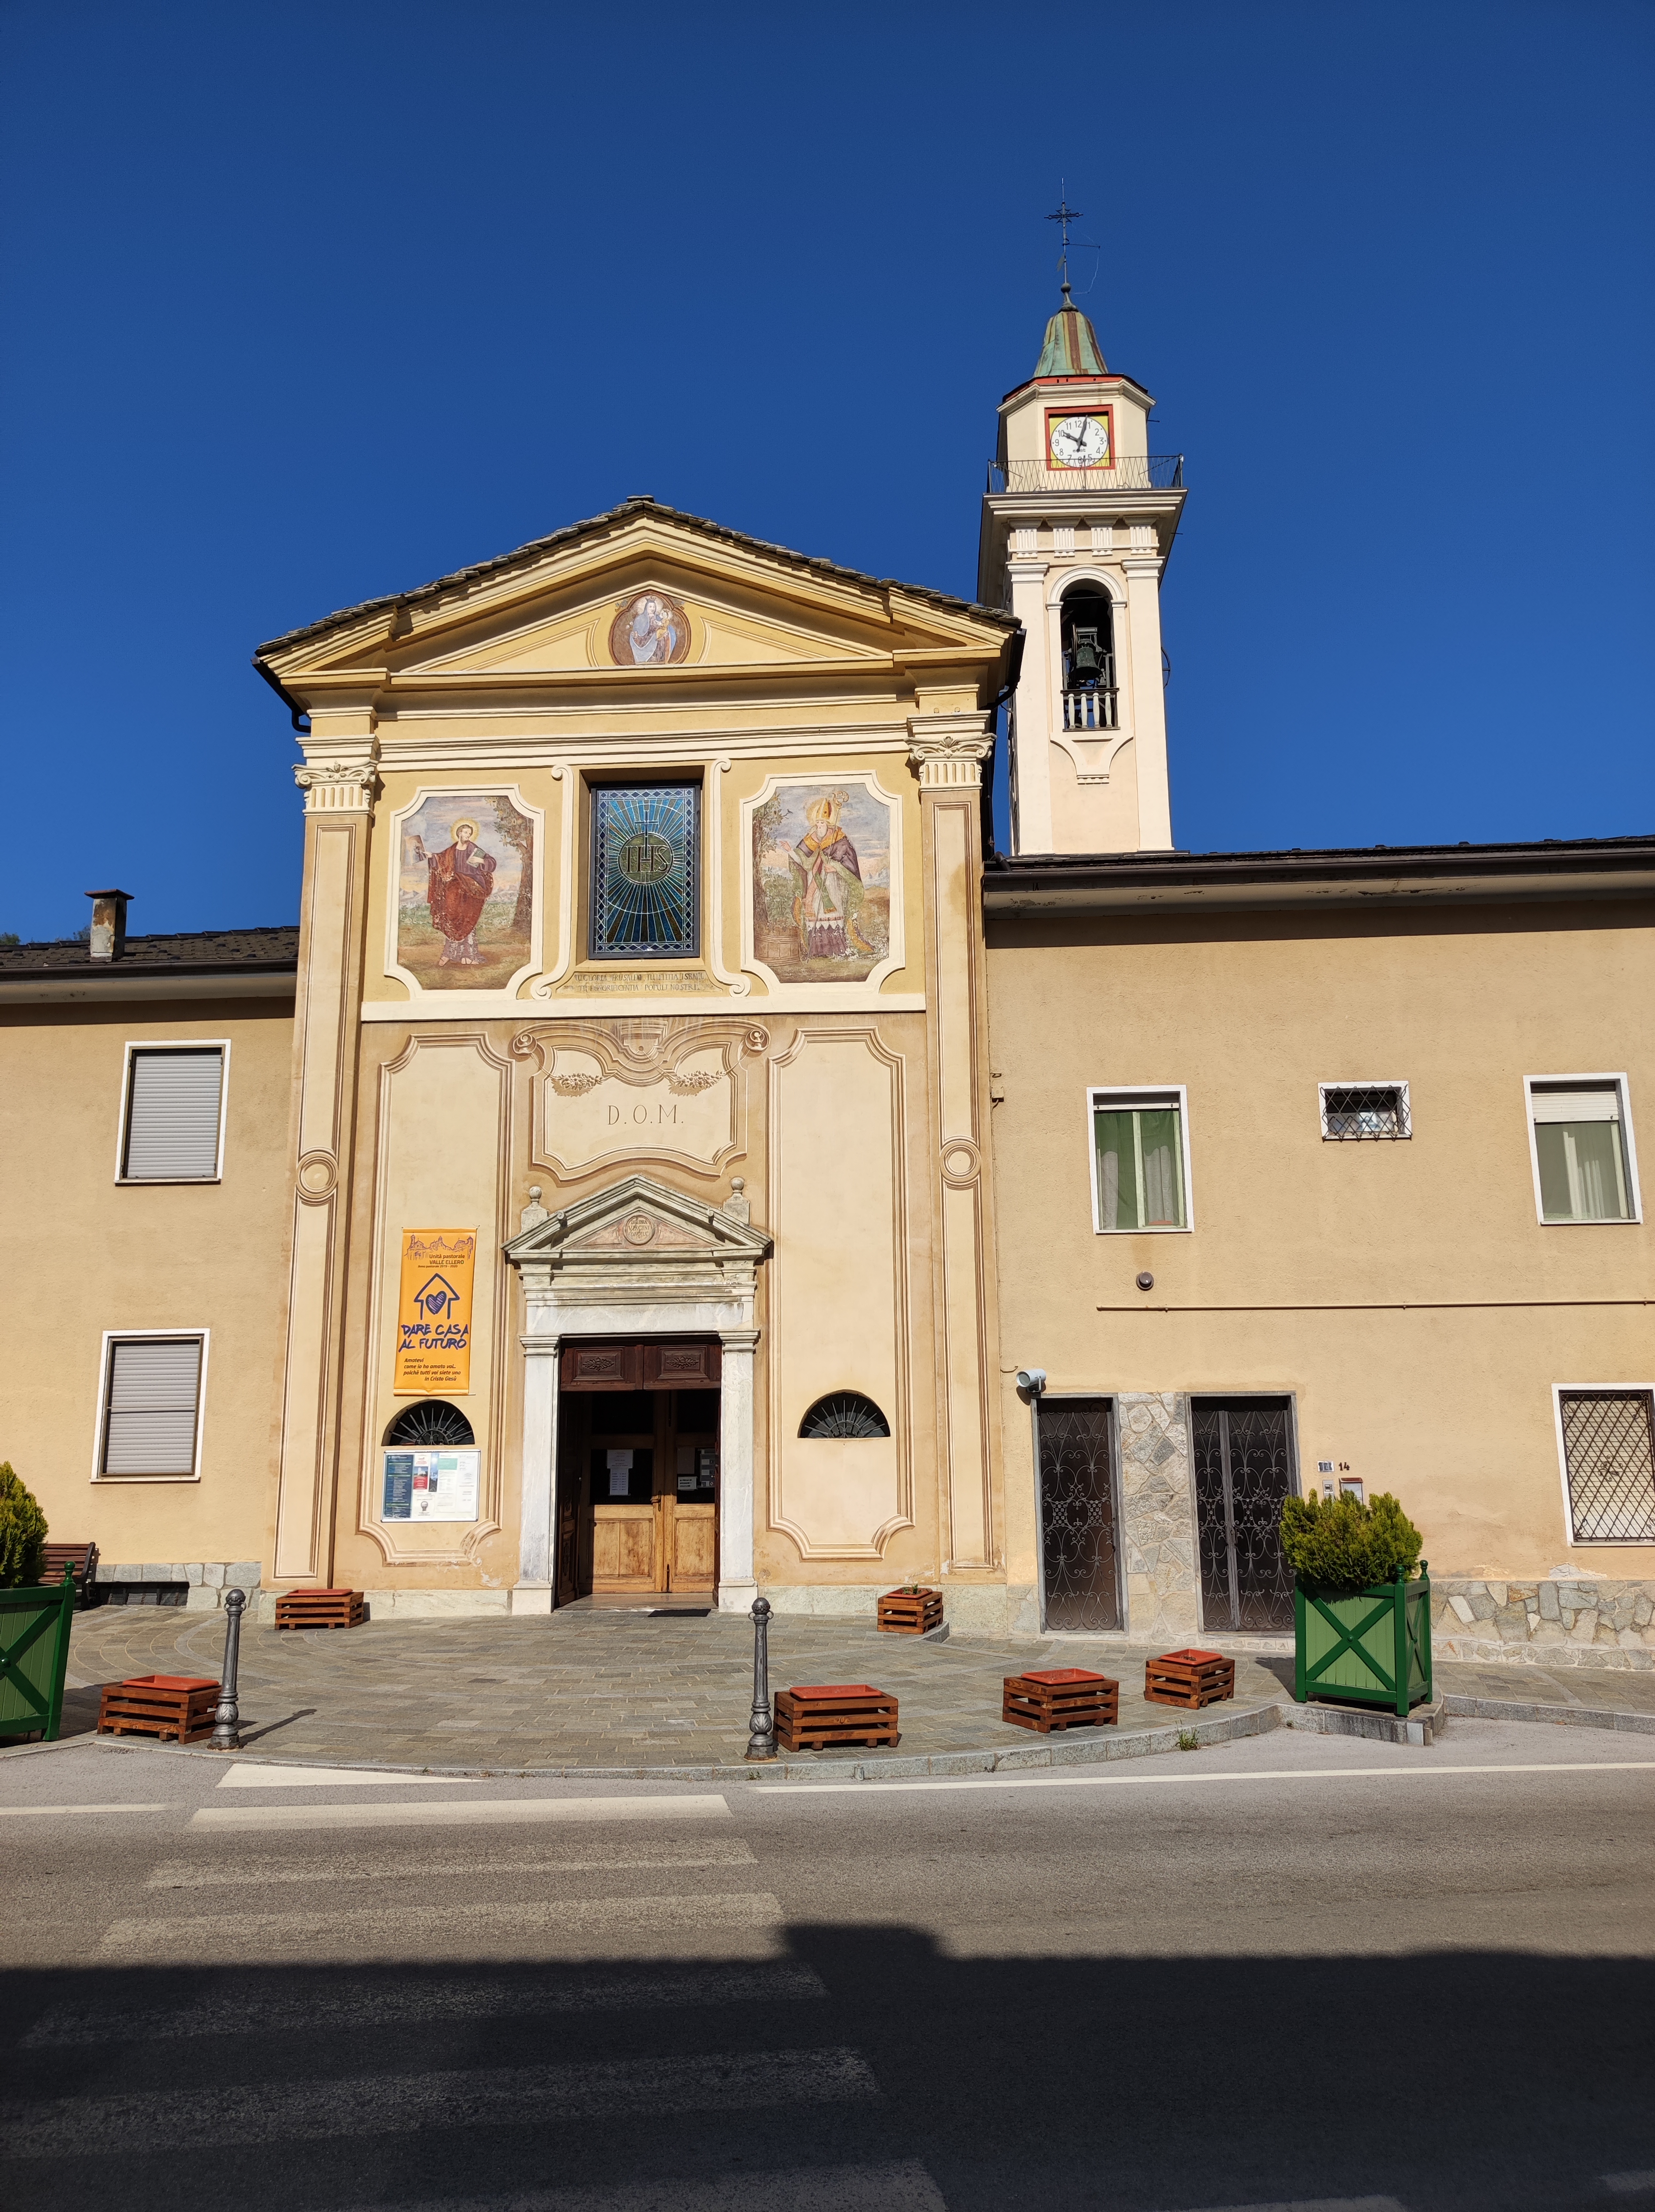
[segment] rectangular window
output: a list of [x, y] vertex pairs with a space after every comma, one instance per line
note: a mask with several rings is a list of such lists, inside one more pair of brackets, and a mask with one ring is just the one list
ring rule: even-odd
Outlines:
[[206, 1338], [204, 1333], [171, 1333], [149, 1336], [109, 1336], [106, 1340], [104, 1391], [98, 1468], [100, 1478], [191, 1478], [197, 1475]]
[[1639, 1216], [1624, 1077], [1532, 1078], [1526, 1084], [1540, 1218], [1544, 1223], [1583, 1223], [1636, 1220]]
[[1578, 1543], [1655, 1543], [1655, 1393], [1646, 1388], [1606, 1389], [1560, 1389], [1557, 1392], [1557, 1417], [1573, 1540]]
[[220, 1176], [226, 1045], [202, 1045], [129, 1048], [119, 1176], [125, 1182], [215, 1181]]
[[1163, 1092], [1094, 1091], [1091, 1094], [1095, 1220], [1100, 1233], [1181, 1231], [1190, 1227], [1185, 1093], [1180, 1087]]
[[1327, 1140], [1352, 1141], [1404, 1139], [1411, 1136], [1408, 1083], [1397, 1081], [1325, 1083], [1319, 1085], [1323, 1138]]
[[592, 841], [591, 956], [595, 959], [629, 960], [694, 957], [699, 953], [700, 787], [683, 784], [656, 787], [597, 787], [591, 793]]

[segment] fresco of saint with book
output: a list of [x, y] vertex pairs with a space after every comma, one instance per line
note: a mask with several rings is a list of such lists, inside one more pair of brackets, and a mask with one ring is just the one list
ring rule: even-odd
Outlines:
[[401, 823], [402, 850], [398, 890], [397, 961], [427, 990], [500, 988], [531, 958], [535, 823], [503, 795], [459, 791], [431, 795]]
[[886, 957], [889, 948], [890, 809], [864, 787], [821, 783], [784, 784], [753, 811], [753, 933], [755, 956], [783, 982], [860, 981]]

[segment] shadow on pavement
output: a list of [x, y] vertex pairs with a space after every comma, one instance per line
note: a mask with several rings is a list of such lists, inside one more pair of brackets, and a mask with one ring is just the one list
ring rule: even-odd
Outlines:
[[[937, 2212], [912, 2162], [926, 2168], [949, 2212], [1129, 2212], [1387, 2196], [1416, 2212], [1610, 2203], [1601, 2176], [1655, 2166], [1650, 1964], [1640, 1957], [1582, 1959], [1472, 1951], [1391, 1958], [952, 1959], [911, 1928], [795, 1926], [787, 1965], [661, 1961], [15, 1972], [0, 1979], [6, 2042], [0, 2161], [18, 2205], [201, 2208], [506, 2207], [597, 2188], [605, 2206], [745, 2203], [765, 2175], [779, 2212]], [[898, 2176], [858, 2193], [827, 2172], [849, 2166]], [[419, 1893], [419, 1854], [409, 1851], [409, 1895]]]

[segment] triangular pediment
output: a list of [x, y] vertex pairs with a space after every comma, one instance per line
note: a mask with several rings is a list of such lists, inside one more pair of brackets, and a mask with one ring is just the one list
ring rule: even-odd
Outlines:
[[364, 681], [398, 692], [597, 682], [634, 689], [741, 672], [901, 670], [986, 687], [995, 680], [1015, 624], [1009, 617], [931, 591], [873, 578], [641, 501], [417, 590], [347, 611], [261, 647], [257, 660], [282, 689], [304, 702]]
[[601, 1263], [652, 1266], [679, 1260], [738, 1260], [752, 1264], [768, 1255], [771, 1237], [741, 1217], [747, 1208], [733, 1200], [734, 1212], [679, 1193], [644, 1175], [633, 1175], [558, 1212], [531, 1206], [520, 1233], [505, 1245], [506, 1256], [516, 1264], [589, 1259]]

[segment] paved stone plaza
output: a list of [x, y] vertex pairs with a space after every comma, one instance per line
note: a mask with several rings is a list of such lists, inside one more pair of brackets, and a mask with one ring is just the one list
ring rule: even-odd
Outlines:
[[[353, 1630], [287, 1632], [254, 1624], [243, 1629], [239, 1692], [247, 1748], [264, 1757], [467, 1770], [518, 1768], [625, 1771], [729, 1765], [742, 1761], [750, 1695], [751, 1632], [747, 1619], [613, 1610], [556, 1613], [549, 1619], [367, 1623]], [[783, 1617], [771, 1626], [772, 1684], [870, 1680], [899, 1697], [903, 1759], [985, 1754], [1043, 1763], [1051, 1753], [1098, 1757], [1098, 1730], [1043, 1738], [1001, 1722], [1002, 1678], [1036, 1666], [1091, 1665], [1121, 1682], [1119, 1747], [1136, 1732], [1159, 1730], [1164, 1749], [1197, 1719], [1143, 1699], [1144, 1650], [1064, 1639], [1036, 1645], [954, 1637], [938, 1643], [882, 1634], [852, 1624]], [[64, 1733], [95, 1728], [100, 1684], [154, 1671], [218, 1676], [223, 1647], [224, 1618], [149, 1608], [100, 1607], [76, 1618]], [[1440, 1663], [1438, 1691], [1507, 1708], [1516, 1700], [1562, 1715], [1597, 1710], [1655, 1722], [1655, 1680], [1644, 1674]], [[1257, 1714], [1291, 1693], [1292, 1660], [1276, 1656], [1237, 1659], [1236, 1698], [1205, 1715], [1206, 1723]]]

